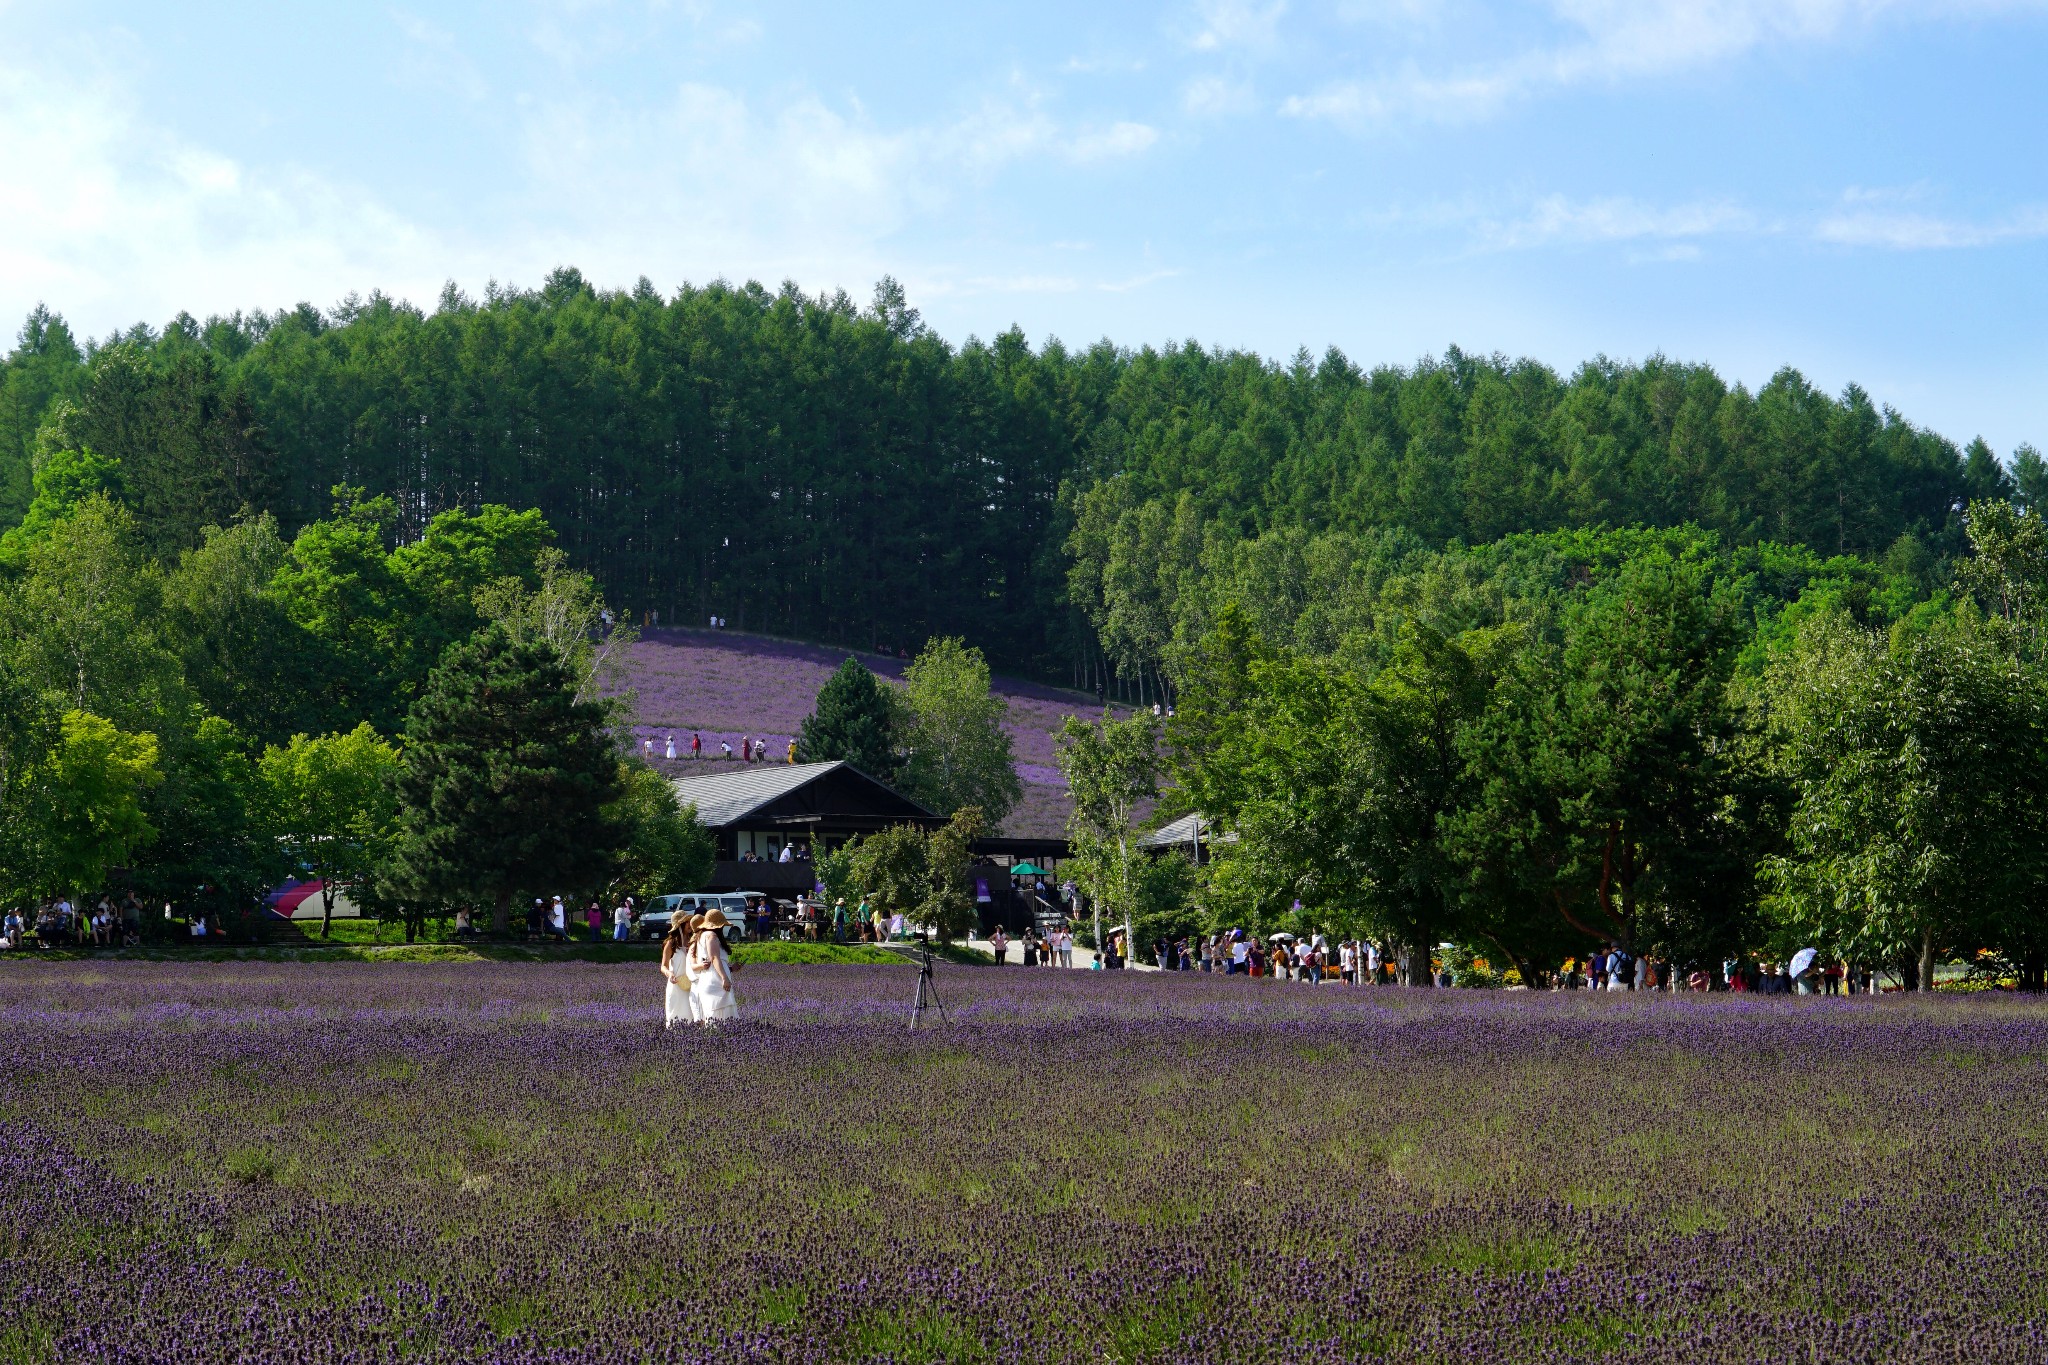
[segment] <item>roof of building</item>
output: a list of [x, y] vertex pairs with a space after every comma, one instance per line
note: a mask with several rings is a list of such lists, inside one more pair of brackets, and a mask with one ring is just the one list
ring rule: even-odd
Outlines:
[[1203, 841], [1235, 842], [1236, 836], [1230, 832], [1216, 833], [1213, 822], [1198, 813], [1183, 816], [1138, 839], [1140, 847], [1153, 850], [1194, 845], [1198, 834]]
[[928, 810], [842, 760], [829, 762], [798, 764], [742, 764], [733, 770], [708, 776], [675, 779], [671, 784], [681, 804], [696, 806], [699, 823], [715, 828], [730, 825], [838, 771], [917, 813], [927, 818], [936, 818]]

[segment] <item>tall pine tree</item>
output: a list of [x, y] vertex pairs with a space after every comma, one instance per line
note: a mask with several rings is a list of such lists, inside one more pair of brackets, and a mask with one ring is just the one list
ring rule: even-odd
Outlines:
[[807, 762], [844, 760], [865, 773], [887, 783], [893, 781], [901, 764], [895, 746], [898, 704], [888, 687], [854, 657], [849, 657], [819, 691], [812, 714], [801, 723], [798, 740], [800, 753]]
[[390, 888], [404, 900], [488, 902], [497, 931], [508, 930], [513, 897], [595, 889], [607, 877], [628, 833], [607, 806], [622, 795], [619, 758], [605, 729], [603, 707], [575, 700], [575, 680], [555, 648], [543, 642], [517, 642], [494, 624], [450, 649], [409, 714], [400, 783], [401, 835]]

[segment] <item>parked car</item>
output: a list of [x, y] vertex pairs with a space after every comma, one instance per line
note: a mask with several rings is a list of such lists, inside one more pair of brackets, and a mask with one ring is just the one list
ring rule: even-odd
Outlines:
[[639, 918], [639, 932], [643, 938], [658, 939], [668, 932], [672, 915], [680, 909], [684, 915], [703, 912], [715, 907], [723, 911], [728, 922], [722, 934], [730, 945], [744, 940], [746, 929], [746, 915], [749, 899], [744, 893], [675, 893], [654, 898]]

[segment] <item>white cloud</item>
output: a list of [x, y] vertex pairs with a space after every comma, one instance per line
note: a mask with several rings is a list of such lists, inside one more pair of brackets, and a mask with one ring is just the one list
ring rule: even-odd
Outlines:
[[1594, 243], [1660, 239], [1693, 239], [1759, 230], [1756, 218], [1746, 209], [1725, 201], [1701, 201], [1660, 208], [1621, 196], [1575, 201], [1559, 194], [1540, 199], [1527, 214], [1508, 220], [1482, 223], [1477, 235], [1482, 244], [1504, 250], [1553, 243]]
[[1916, 250], [1973, 248], [2048, 237], [2048, 207], [2033, 207], [1990, 222], [1977, 223], [1917, 213], [1858, 210], [1839, 212], [1825, 216], [1814, 227], [1813, 234], [1818, 240], [1845, 246]]
[[1400, 27], [1433, 22], [1441, 18], [1447, 6], [1446, 0], [1340, 0], [1334, 10], [1338, 18], [1347, 22]]
[[1272, 48], [1277, 42], [1279, 24], [1287, 9], [1286, 0], [1195, 0], [1193, 24], [1188, 27], [1184, 40], [1187, 47], [1197, 52], [1221, 52], [1244, 49], [1257, 51]]
[[1550, 12], [1560, 38], [1489, 61], [1428, 70], [1411, 59], [1387, 71], [1332, 83], [1284, 101], [1283, 112], [1300, 118], [1325, 120], [1358, 133], [1396, 121], [1460, 122], [1489, 117], [1512, 102], [1571, 87], [1633, 80], [1712, 65], [1767, 47], [1827, 40], [1887, 19], [1902, 21], [1947, 19], [1968, 12], [2043, 8], [2043, 0], [1551, 0]]
[[1151, 147], [1159, 138], [1157, 129], [1141, 123], [1124, 121], [1115, 123], [1106, 128], [1081, 133], [1069, 143], [1068, 154], [1071, 159], [1083, 164], [1138, 155]]
[[181, 308], [268, 306], [310, 296], [325, 303], [361, 281], [431, 297], [444, 273], [467, 264], [459, 252], [380, 206], [367, 194], [293, 167], [260, 175], [231, 157], [164, 133], [141, 116], [118, 81], [76, 70], [60, 77], [0, 68], [0, 201], [10, 209], [0, 220], [0, 307], [17, 316], [40, 298], [96, 330], [140, 320], [161, 324]]
[[445, 90], [473, 102], [483, 100], [489, 93], [488, 84], [478, 68], [461, 49], [454, 35], [417, 16], [401, 10], [392, 10], [392, 19], [407, 41], [393, 58], [393, 72], [402, 82], [428, 89]]
[[[578, 263], [593, 280], [624, 285], [645, 271], [665, 287], [719, 277], [799, 280], [811, 289], [921, 272], [899, 243], [971, 204], [978, 186], [1018, 163], [1097, 165], [1144, 154], [1161, 136], [1152, 125], [1128, 120], [1081, 124], [1053, 116], [1044, 95], [1013, 79], [966, 108], [914, 124], [881, 124], [854, 101], [829, 102], [800, 90], [770, 101], [710, 84], [685, 84], [652, 108], [585, 92], [505, 104], [513, 154], [487, 204], [471, 204], [461, 219], [416, 220], [362, 183], [290, 164], [263, 163], [166, 130], [136, 94], [144, 82], [98, 58], [17, 68], [0, 56], [0, 296], [0, 315], [18, 316], [42, 299], [94, 335], [139, 319], [160, 324], [182, 308], [202, 312], [310, 300], [324, 304], [374, 287], [429, 304], [449, 277], [475, 289], [488, 277], [531, 285], [556, 264]], [[985, 287], [1011, 291], [1091, 288], [1089, 281], [1006, 275], [984, 262]], [[407, 43], [431, 54], [452, 51], [439, 29], [394, 14]]]
[[1221, 117], [1246, 113], [1254, 109], [1257, 103], [1255, 91], [1249, 82], [1220, 75], [1210, 75], [1191, 79], [1182, 89], [1181, 103], [1184, 111], [1197, 117]]

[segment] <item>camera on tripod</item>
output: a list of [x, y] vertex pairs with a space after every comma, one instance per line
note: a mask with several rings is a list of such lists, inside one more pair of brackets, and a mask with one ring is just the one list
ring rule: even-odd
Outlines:
[[930, 935], [928, 930], [920, 928], [913, 934], [913, 941], [918, 945], [913, 954], [919, 965], [915, 996], [908, 1026], [914, 1030], [928, 1008], [936, 1008], [942, 1021], [950, 1022], [943, 1003], [938, 994], [934, 978], [934, 956], [930, 947]]

